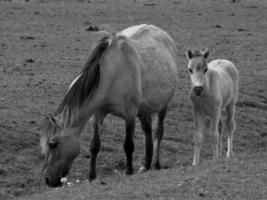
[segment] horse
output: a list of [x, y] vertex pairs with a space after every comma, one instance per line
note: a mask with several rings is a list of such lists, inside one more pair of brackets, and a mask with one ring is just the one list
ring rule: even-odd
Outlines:
[[[80, 145], [79, 138], [85, 125], [90, 121], [93, 135], [90, 144], [90, 160], [89, 181], [96, 179], [96, 162], [101, 143], [100, 140], [100, 128], [106, 115], [111, 114], [119, 117], [123, 119], [125, 123], [125, 139], [123, 145], [126, 156], [126, 174], [129, 175], [134, 173], [132, 161], [132, 156], [134, 149], [134, 143], [133, 139], [135, 130], [136, 118], [139, 118], [145, 137], [145, 150], [144, 163], [139, 171], [145, 171], [152, 168], [159, 169], [161, 168], [159, 156], [160, 149], [160, 145], [163, 135], [164, 129], [163, 125], [167, 110], [168, 103], [173, 96], [177, 83], [177, 67], [175, 59], [176, 44], [170, 35], [161, 29], [153, 25], [142, 24], [127, 28], [117, 33], [106, 33], [94, 46], [91, 54], [80, 73], [70, 85], [63, 99], [54, 114], [49, 114], [44, 117], [43, 122], [40, 140], [42, 151], [45, 157], [43, 171], [46, 184], [52, 187], [56, 187], [61, 185], [60, 179], [68, 174], [74, 160], [79, 153], [80, 149]], [[152, 130], [152, 115], [157, 115], [157, 120], [153, 141]]]
[[206, 58], [207, 60], [209, 53], [208, 47], [202, 51], [197, 50], [193, 51], [189, 49], [186, 50], [186, 55], [188, 62], [188, 68], [190, 75], [192, 86], [190, 92], [190, 96], [193, 107], [194, 124], [195, 128], [194, 132], [194, 153], [193, 166], [199, 165], [200, 150], [201, 150], [203, 135], [203, 130], [205, 126], [205, 121], [208, 116], [211, 122], [211, 136], [213, 159], [215, 162], [222, 154], [222, 137], [223, 127], [225, 124], [225, 131], [227, 135], [227, 145], [228, 147], [226, 157], [229, 158], [233, 155], [233, 134], [236, 128], [236, 125], [234, 117], [236, 104], [238, 96], [239, 73], [234, 64], [230, 60], [221, 59], [213, 60], [207, 64]]

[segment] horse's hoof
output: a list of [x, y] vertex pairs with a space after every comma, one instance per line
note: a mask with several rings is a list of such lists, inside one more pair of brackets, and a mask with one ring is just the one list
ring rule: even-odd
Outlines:
[[159, 162], [156, 162], [154, 165], [154, 169], [159, 170], [162, 168]]
[[95, 180], [96, 178], [96, 174], [94, 173], [90, 174], [89, 175], [89, 179], [88, 177], [89, 182], [91, 182]]
[[138, 171], [139, 175], [141, 173], [143, 173], [147, 171], [149, 170], [147, 169], [143, 166], [141, 166]]
[[132, 175], [134, 173], [133, 169], [127, 169], [125, 173], [127, 175]]

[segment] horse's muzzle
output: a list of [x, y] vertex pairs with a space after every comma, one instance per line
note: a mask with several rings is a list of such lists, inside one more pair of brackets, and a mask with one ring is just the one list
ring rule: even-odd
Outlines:
[[203, 86], [194, 86], [194, 88], [193, 88], [196, 96], [199, 96], [203, 90], [204, 89]]
[[54, 180], [53, 181], [48, 178], [49, 177], [45, 177], [45, 182], [47, 186], [52, 187], [58, 187], [62, 185], [60, 178], [58, 178]]

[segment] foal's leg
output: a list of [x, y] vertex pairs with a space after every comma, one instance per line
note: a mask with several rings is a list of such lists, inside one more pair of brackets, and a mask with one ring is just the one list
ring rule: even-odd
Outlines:
[[203, 136], [203, 132], [205, 125], [205, 116], [201, 114], [198, 110], [194, 109], [194, 121], [195, 125], [194, 142], [194, 153], [193, 166], [197, 166], [199, 164], [200, 152], [202, 144]]
[[100, 149], [101, 142], [100, 141], [100, 130], [99, 125], [103, 123], [103, 119], [104, 117], [100, 115], [96, 114], [94, 114], [92, 118], [90, 120], [92, 128], [93, 136], [91, 140], [90, 149], [91, 156], [90, 163], [89, 180], [90, 181], [94, 180], [96, 177], [96, 161], [98, 153]]
[[231, 103], [226, 107], [226, 133], [228, 138], [227, 141], [228, 145], [227, 154], [226, 153], [227, 158], [233, 156], [233, 133], [235, 130], [236, 126], [234, 118], [235, 108], [235, 102]]
[[135, 128], [136, 118], [136, 112], [132, 112], [134, 113], [129, 114], [125, 120], [126, 130], [126, 134], [124, 144], [124, 148], [126, 155], [126, 160], [127, 164], [126, 175], [130, 175], [133, 174], [132, 157], [132, 156], [134, 149], [134, 140], [133, 142]]
[[155, 154], [154, 164], [153, 164], [155, 169], [161, 169], [160, 161], [159, 157], [160, 149], [160, 144], [163, 137], [164, 129], [163, 123], [167, 112], [167, 106], [158, 113], [157, 119], [157, 122], [155, 131], [154, 148], [154, 156]]
[[152, 133], [152, 127], [151, 116], [140, 115], [139, 117], [141, 124], [142, 129], [145, 135], [145, 161], [144, 166], [142, 166], [139, 170], [139, 172], [142, 172], [150, 169], [151, 167], [152, 158], [153, 154], [153, 150]]
[[220, 140], [219, 128], [219, 124], [221, 112], [218, 108], [218, 110], [216, 110], [214, 114], [211, 117], [211, 132], [212, 144], [213, 160], [213, 161], [217, 161], [218, 159], [219, 152], [218, 151], [219, 144]]

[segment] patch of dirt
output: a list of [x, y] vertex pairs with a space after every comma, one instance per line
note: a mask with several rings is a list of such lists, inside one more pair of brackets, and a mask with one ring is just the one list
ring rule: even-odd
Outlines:
[[[267, 141], [266, 133], [267, 127], [266, 95], [267, 37], [267, 2], [263, 0], [247, 0], [231, 2], [226, 0], [186, 1], [144, 0], [127, 1], [100, 0], [92, 1], [78, 0], [58, 1], [44, 0], [30, 1], [16, 0], [0, 1], [0, 136], [0, 199], [12, 198], [28, 194], [39, 193], [49, 190], [45, 185], [41, 174], [42, 162], [39, 145], [38, 125], [44, 114], [53, 112], [62, 99], [64, 93], [71, 82], [78, 74], [90, 54], [92, 43], [101, 37], [102, 30], [120, 30], [132, 25], [145, 23], [157, 25], [168, 32], [177, 41], [177, 61], [179, 68], [179, 82], [176, 93], [169, 107], [165, 125], [165, 139], [162, 143], [161, 156], [162, 163], [165, 168], [187, 167], [191, 165], [193, 154], [193, 125], [190, 102], [188, 96], [190, 85], [189, 77], [186, 67], [185, 49], [188, 47], [201, 48], [208, 46], [211, 50], [210, 59], [225, 58], [233, 61], [237, 66], [240, 72], [240, 93], [236, 112], [237, 130], [234, 137], [234, 150], [238, 153], [248, 154], [266, 151]], [[98, 177], [116, 177], [115, 169], [122, 173], [125, 167], [124, 154], [122, 146], [124, 135], [124, 125], [122, 120], [110, 116], [105, 120], [102, 138], [102, 148], [97, 163], [97, 169]], [[73, 165], [69, 180], [86, 180], [89, 166], [89, 152], [90, 130], [87, 126], [81, 138], [82, 148], [81, 153]], [[143, 159], [143, 136], [138, 123], [135, 138], [136, 150], [134, 156], [134, 163], [136, 170]], [[211, 150], [208, 134], [206, 134], [201, 157], [202, 162], [211, 159]], [[204, 199], [208, 195], [204, 191], [199, 193], [199, 197]], [[242, 197], [246, 195], [246, 190], [241, 188]], [[221, 190], [218, 185], [214, 185], [214, 190]], [[254, 177], [253, 172], [247, 176]]]

